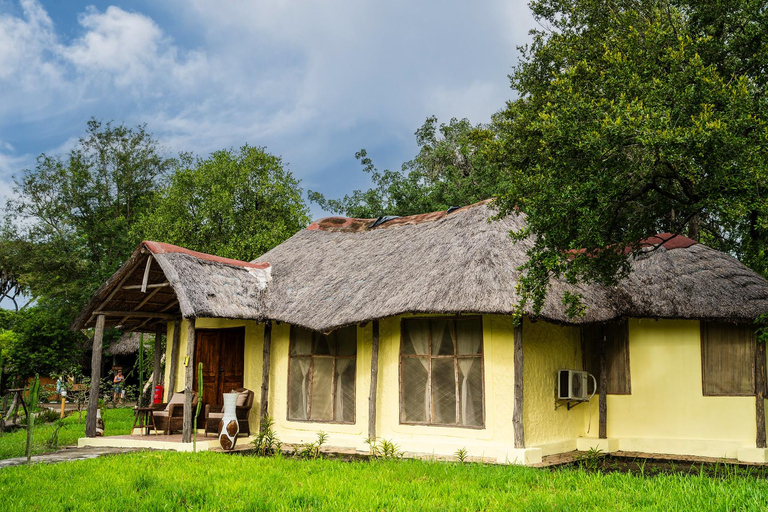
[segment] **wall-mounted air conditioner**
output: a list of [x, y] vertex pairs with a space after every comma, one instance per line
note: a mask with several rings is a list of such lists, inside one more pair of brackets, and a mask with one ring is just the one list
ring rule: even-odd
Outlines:
[[[583, 401], [589, 401], [594, 395], [597, 389], [597, 382], [594, 376], [585, 371], [564, 369], [558, 371], [558, 400]], [[588, 394], [588, 380], [590, 377], [593, 382], [593, 390], [591, 394]]]

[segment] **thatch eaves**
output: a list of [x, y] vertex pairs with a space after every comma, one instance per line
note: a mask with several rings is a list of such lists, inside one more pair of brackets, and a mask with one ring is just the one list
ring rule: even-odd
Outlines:
[[126, 330], [152, 332], [154, 324], [174, 318], [209, 317], [260, 319], [260, 298], [270, 279], [270, 268], [268, 264], [255, 264], [201, 253], [168, 244], [146, 241], [140, 244], [131, 257], [97, 292], [72, 325], [73, 330], [92, 327], [97, 314], [106, 314], [106, 326], [121, 326]]
[[[516, 290], [519, 274], [517, 268], [525, 262], [530, 241], [513, 242], [508, 233], [523, 227], [523, 217], [513, 215], [498, 221], [487, 221], [495, 213], [487, 201], [453, 211], [399, 218], [369, 229], [375, 219], [325, 219], [300, 232], [255, 261], [268, 262], [273, 266], [273, 280], [265, 296], [265, 315], [270, 318], [323, 331], [346, 325], [407, 313], [476, 314], [512, 314], [518, 301]], [[588, 311], [584, 321], [603, 322], [618, 316], [603, 287], [571, 286], [558, 281], [553, 283], [541, 314], [543, 318], [559, 322], [571, 322], [564, 313], [561, 300], [566, 290], [583, 295]]]
[[[483, 314], [512, 314], [517, 301], [518, 268], [525, 262], [533, 240], [513, 241], [508, 234], [525, 226], [523, 215], [511, 215], [499, 220], [488, 221], [496, 213], [488, 200], [448, 213], [444, 211], [393, 219], [375, 226], [375, 219], [351, 219], [335, 217], [320, 220], [255, 261], [272, 263], [275, 277], [265, 296], [264, 316], [324, 332], [345, 325], [407, 313]], [[768, 309], [768, 282], [732, 257], [681, 236], [663, 234], [646, 241], [647, 250], [633, 261], [631, 275], [612, 289], [594, 284], [572, 286], [554, 279], [539, 317], [550, 321], [572, 324], [606, 322], [624, 317], [698, 319], [750, 321]], [[587, 309], [584, 317], [569, 318], [561, 301], [566, 291], [581, 294]], [[531, 315], [530, 304], [524, 313]]]

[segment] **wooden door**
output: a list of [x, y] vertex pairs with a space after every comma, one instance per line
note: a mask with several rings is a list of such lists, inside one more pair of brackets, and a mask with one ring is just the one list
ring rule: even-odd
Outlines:
[[233, 328], [235, 329], [196, 330], [194, 391], [198, 391], [197, 364], [203, 362], [203, 388], [201, 413], [198, 419], [198, 427], [204, 424], [204, 409], [206, 404], [223, 405], [223, 393], [229, 392], [233, 389], [243, 387], [244, 369], [244, 328]]

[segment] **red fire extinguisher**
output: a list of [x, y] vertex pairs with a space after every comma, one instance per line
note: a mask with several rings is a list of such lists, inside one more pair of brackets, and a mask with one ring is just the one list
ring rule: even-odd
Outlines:
[[154, 389], [153, 402], [154, 404], [158, 404], [162, 403], [163, 391], [163, 386], [161, 385], [157, 385]]

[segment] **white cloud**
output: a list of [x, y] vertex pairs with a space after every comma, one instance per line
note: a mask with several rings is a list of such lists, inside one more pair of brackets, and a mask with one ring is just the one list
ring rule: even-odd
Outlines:
[[68, 32], [56, 26], [38, 0], [21, 0], [21, 15], [0, 12], [0, 135], [23, 150], [0, 149], [0, 176], [16, 171], [28, 155], [62, 149], [82, 134], [89, 116], [131, 124], [144, 123], [172, 151], [192, 151], [202, 154], [217, 149], [245, 144], [262, 145], [291, 163], [292, 172], [312, 183], [345, 183], [329, 172], [360, 174], [352, 153], [359, 148], [381, 149], [376, 155], [379, 166], [395, 168], [415, 150], [413, 132], [428, 115], [437, 115], [443, 123], [451, 117], [467, 117], [473, 122], [485, 122], [511, 95], [506, 77], [516, 57], [515, 45], [524, 42], [531, 22], [523, 0], [485, 0], [470, 3], [459, 0], [361, 2], [357, 0], [294, 1], [290, 0], [174, 0], [147, 4], [149, 11], [137, 12], [134, 4], [119, 0], [104, 9], [89, 7], [77, 17], [78, 25]]
[[180, 58], [178, 49], [153, 20], [143, 14], [128, 12], [116, 6], [109, 6], [103, 13], [91, 6], [79, 18], [79, 23], [85, 30], [84, 34], [70, 45], [61, 47], [61, 55], [73, 64], [82, 75], [106, 73], [114, 79], [114, 84], [119, 87], [140, 87], [145, 90], [149, 85], [156, 86], [159, 78], [161, 87], [183, 87], [205, 76], [205, 54], [190, 51], [183, 62]]

